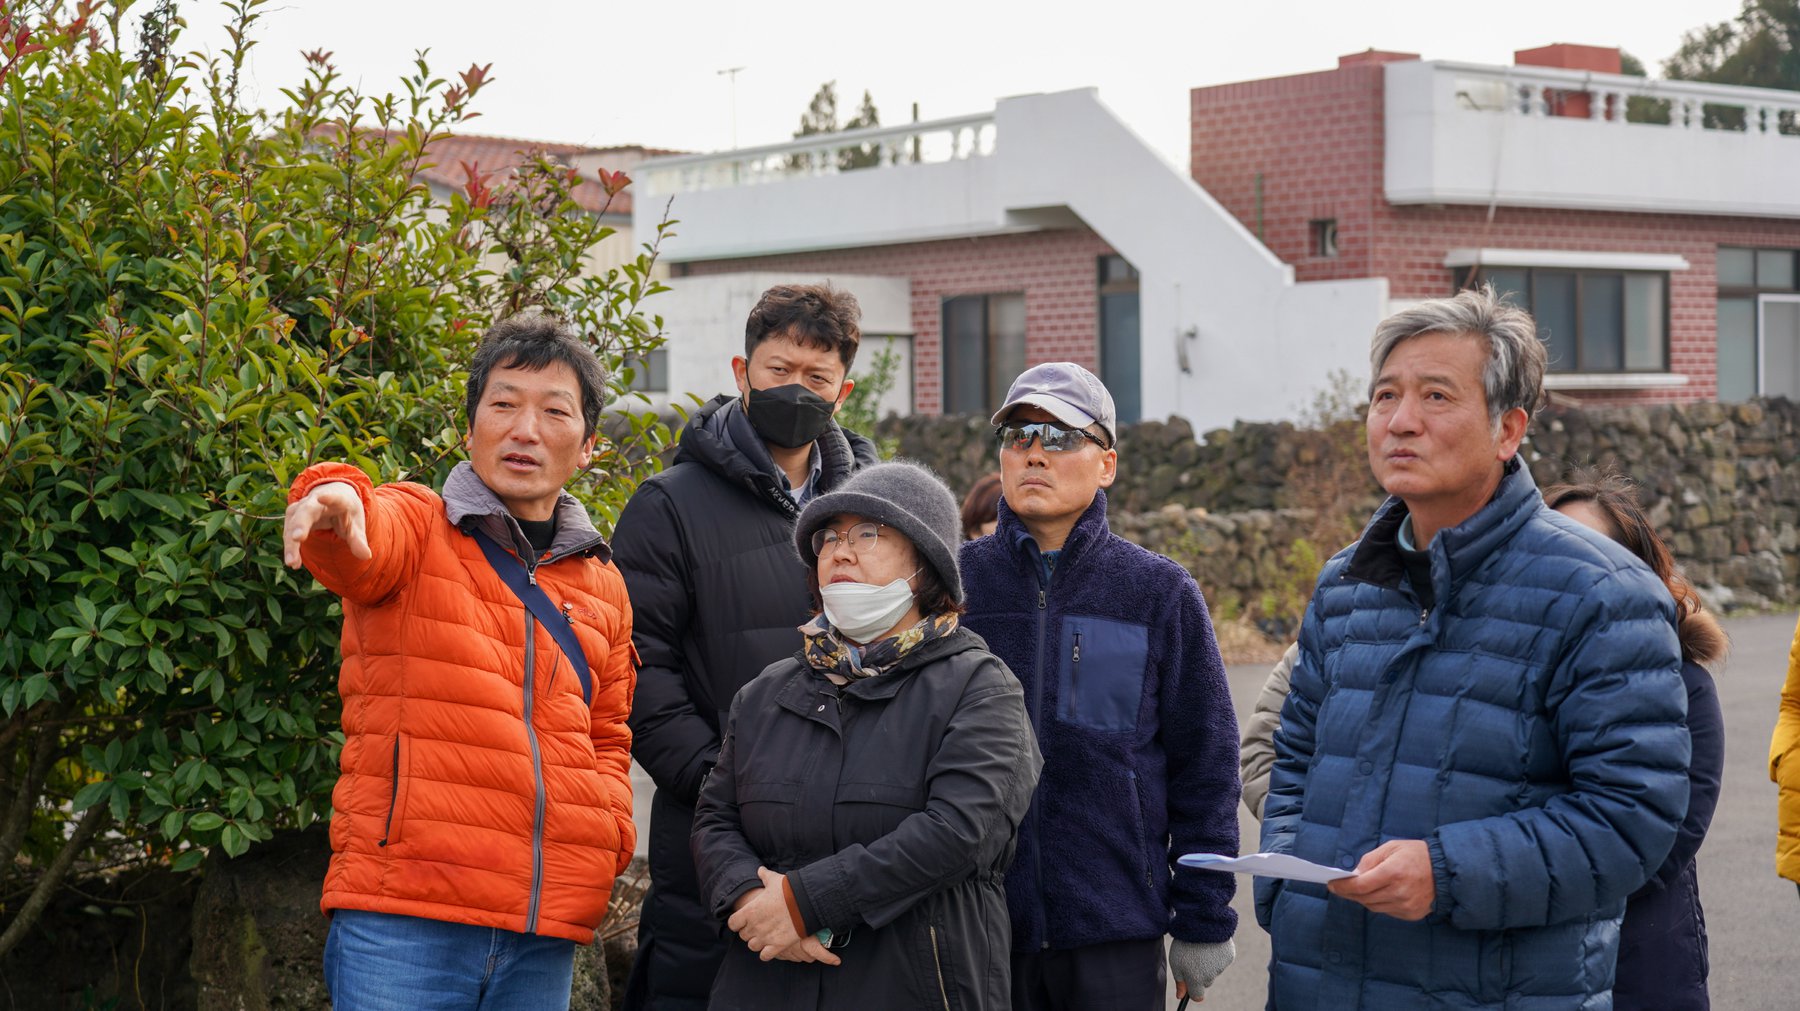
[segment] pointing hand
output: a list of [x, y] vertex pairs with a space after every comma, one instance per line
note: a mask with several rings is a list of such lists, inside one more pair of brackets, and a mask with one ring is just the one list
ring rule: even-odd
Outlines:
[[354, 557], [367, 560], [372, 556], [366, 536], [365, 515], [360, 496], [352, 486], [344, 482], [334, 481], [316, 486], [303, 498], [287, 507], [284, 524], [284, 562], [290, 569], [302, 566], [301, 544], [309, 537], [320, 530], [330, 530], [342, 539]]

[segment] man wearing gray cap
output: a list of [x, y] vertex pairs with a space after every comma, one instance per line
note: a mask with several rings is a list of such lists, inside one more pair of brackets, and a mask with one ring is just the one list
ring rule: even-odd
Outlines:
[[964, 620], [1020, 678], [1045, 764], [1005, 885], [1013, 933], [1013, 1007], [1018, 1010], [1161, 1009], [1166, 999], [1163, 937], [1171, 938], [1167, 962], [1179, 996], [1199, 997], [1234, 956], [1233, 877], [1212, 872], [1172, 871], [1173, 856], [1194, 851], [1237, 853], [1237, 726], [1207, 609], [1196, 582], [1181, 566], [1110, 533], [1104, 495], [1117, 473], [1116, 412], [1112, 397], [1095, 375], [1073, 363], [1046, 363], [1020, 374], [994, 417], [1003, 480], [997, 530], [960, 549], [968, 609]]

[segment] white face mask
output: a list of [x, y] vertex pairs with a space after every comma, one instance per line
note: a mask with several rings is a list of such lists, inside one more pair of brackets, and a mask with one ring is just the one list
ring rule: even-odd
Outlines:
[[830, 624], [846, 637], [857, 643], [866, 643], [893, 628], [913, 605], [915, 594], [908, 582], [910, 576], [896, 579], [882, 586], [852, 582], [827, 583], [820, 588], [824, 613]]

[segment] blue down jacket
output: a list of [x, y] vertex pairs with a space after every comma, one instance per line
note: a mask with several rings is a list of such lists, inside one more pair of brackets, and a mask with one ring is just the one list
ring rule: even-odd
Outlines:
[[1434, 907], [1422, 922], [1404, 922], [1328, 894], [1322, 885], [1256, 880], [1257, 916], [1273, 936], [1269, 1006], [1284, 1011], [1405, 1011], [1416, 1008], [1609, 1009], [1624, 901], [1664, 862], [1687, 807], [1690, 745], [1671, 597], [1657, 579], [1625, 549], [1544, 507], [1530, 475], [1513, 462], [1491, 502], [1462, 525], [1439, 532], [1429, 547], [1437, 607], [1423, 612], [1405, 577], [1394, 543], [1406, 507], [1390, 498], [1356, 543], [1326, 564], [1301, 629], [1300, 655], [1275, 739], [1276, 757], [1263, 825], [1263, 848], [1346, 869], [1383, 841], [1418, 838], [1427, 841], [1436, 887]]
[[977, 632], [1020, 679], [1045, 763], [1033, 802], [1019, 833], [1018, 854], [1005, 880], [1015, 953], [1164, 936], [1192, 942], [1223, 942], [1236, 931], [1232, 875], [1183, 868], [1171, 874], [1173, 856], [1200, 851], [1236, 854], [1239, 838], [1235, 713], [1204, 601], [1194, 579], [1179, 565], [1110, 533], [1102, 491], [1072, 529], [1046, 585], [1036, 543], [1002, 501], [996, 533], [962, 545], [960, 561], [968, 609], [963, 624]]

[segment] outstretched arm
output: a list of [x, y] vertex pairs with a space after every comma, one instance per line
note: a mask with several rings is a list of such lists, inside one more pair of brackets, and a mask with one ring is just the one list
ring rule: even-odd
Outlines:
[[320, 463], [306, 469], [295, 480], [289, 491], [289, 506], [284, 523], [284, 559], [290, 567], [305, 566], [325, 586], [347, 600], [366, 605], [380, 603], [408, 582], [419, 566], [426, 531], [432, 522], [442, 518], [442, 504], [428, 489], [407, 482], [376, 487], [360, 469], [343, 463]]

